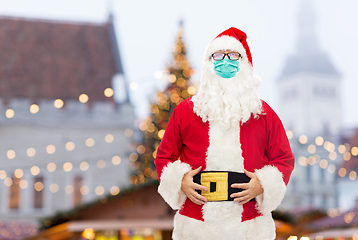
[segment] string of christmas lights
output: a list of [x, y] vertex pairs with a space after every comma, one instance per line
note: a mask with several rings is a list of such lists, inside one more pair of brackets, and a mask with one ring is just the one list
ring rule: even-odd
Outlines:
[[[35, 104], [31, 104], [29, 108], [29, 111], [33, 114], [34, 114], [38, 113], [40, 109], [39, 105]], [[89, 98], [87, 94], [84, 93], [80, 95], [78, 99], [80, 103], [87, 103], [89, 100]], [[10, 119], [14, 117], [15, 116], [15, 112], [13, 109], [9, 108], [6, 110], [5, 111], [5, 116]], [[54, 100], [54, 107], [59, 109], [63, 107], [64, 105], [64, 101], [61, 99], [58, 99]], [[114, 92], [112, 88], [106, 88], [104, 91], [104, 95], [109, 98], [113, 96]]]
[[[73, 141], [68, 141], [65, 145], [66, 151], [70, 151], [74, 150], [77, 144]], [[13, 149], [7, 149], [6, 154], [7, 158], [11, 160], [15, 158], [16, 156], [16, 151]], [[55, 153], [57, 148], [52, 144], [50, 144], [43, 148], [46, 148], [46, 152], [51, 155]], [[93, 147], [95, 144], [95, 140], [91, 137], [85, 139], [85, 145], [88, 147]], [[32, 147], [29, 147], [26, 152], [28, 157], [34, 157], [36, 154], [36, 149]], [[110, 134], [105, 135], [104, 139], [106, 143], [111, 143], [115, 140], [113, 134], [108, 133]], [[124, 135], [127, 137], [131, 137], [133, 134], [133, 130], [128, 128], [124, 131]]]
[[[28, 182], [24, 179], [20, 179], [24, 175], [24, 171], [29, 171], [34, 176], [40, 175], [40, 169], [46, 169], [50, 173], [54, 173], [58, 167], [62, 165], [63, 170], [66, 172], [70, 172], [74, 167], [71, 162], [65, 162], [57, 163], [51, 162], [49, 163], [44, 163], [31, 166], [22, 166], [13, 171], [15, 178], [19, 179], [19, 186], [22, 189], [26, 189], [28, 186]], [[121, 157], [117, 155], [113, 156], [102, 156], [101, 159], [96, 162], [96, 166], [99, 168], [110, 167], [114, 165], [119, 165], [121, 162]], [[7, 177], [7, 173], [12, 172], [8, 170], [7, 171], [3, 170], [4, 168], [0, 172], [0, 179], [4, 180], [4, 186], [10, 187], [13, 183], [12, 177]], [[89, 169], [90, 165], [94, 165], [93, 163], [89, 164], [90, 161], [82, 161], [79, 165], [80, 170], [84, 172]], [[102, 186], [96, 186], [94, 190], [96, 195], [100, 196], [104, 194], [105, 190]], [[59, 187], [57, 183], [52, 183], [49, 187], [50, 192], [55, 193], [59, 191]], [[54, 154], [57, 148], [53, 145], [49, 145], [45, 148], [48, 154]], [[71, 151], [75, 149], [75, 143], [71, 141], [66, 143], [66, 150]], [[111, 134], [107, 134], [103, 139], [108, 143], [112, 143], [114, 140], [114, 136]], [[42, 182], [37, 182], [33, 185], [36, 191], [41, 191], [44, 187]], [[93, 147], [95, 142], [93, 138], [87, 138], [85, 142], [87, 147]], [[80, 191], [82, 195], [88, 194], [90, 190], [88, 186], [82, 185]], [[71, 185], [66, 185], [64, 189], [67, 194], [73, 193], [74, 187]], [[27, 151], [28, 156], [31, 157], [35, 156], [36, 152], [35, 148], [28, 148]], [[110, 190], [111, 194], [114, 195], [118, 194], [120, 190], [117, 186], [112, 186]], [[132, 129], [126, 129], [124, 133], [126, 137], [130, 137], [134, 134]], [[12, 149], [7, 152], [10, 156], [9, 160], [14, 158], [16, 154]], [[13, 167], [9, 167], [6, 169], [13, 169]]]
[[[327, 169], [329, 173], [333, 173], [337, 170], [337, 166], [333, 163], [329, 164], [328, 160], [320, 158], [322, 157], [319, 154], [315, 154], [317, 150], [320, 148], [325, 150], [329, 153], [328, 157], [331, 161], [335, 161], [337, 159], [338, 155], [335, 150], [336, 146], [332, 142], [328, 141], [324, 141], [324, 139], [321, 135], [314, 138], [314, 144], [309, 144], [307, 147], [307, 152], [314, 155], [308, 156], [310, 157], [301, 156], [298, 158], [298, 162], [300, 165], [305, 167], [309, 165], [314, 165], [319, 162], [319, 166], [323, 169]], [[345, 161], [349, 161], [352, 156], [358, 156], [358, 147], [356, 146], [351, 147], [349, 143], [346, 143], [338, 146], [338, 153], [340, 153]], [[298, 141], [300, 144], [305, 145], [308, 143], [308, 139], [306, 135], [299, 136]], [[343, 167], [338, 170], [338, 176], [344, 178], [347, 174], [347, 170]], [[358, 174], [354, 171], [349, 172], [349, 180], [355, 180]], [[286, 131], [289, 140], [293, 139], [293, 131]]]

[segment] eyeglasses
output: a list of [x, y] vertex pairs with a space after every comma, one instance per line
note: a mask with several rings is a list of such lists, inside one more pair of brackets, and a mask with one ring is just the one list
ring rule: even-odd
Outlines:
[[230, 60], [236, 61], [240, 59], [242, 57], [240, 53], [232, 52], [230, 53], [214, 53], [212, 54], [212, 58], [217, 61], [220, 61], [224, 59], [226, 55], [227, 55]]

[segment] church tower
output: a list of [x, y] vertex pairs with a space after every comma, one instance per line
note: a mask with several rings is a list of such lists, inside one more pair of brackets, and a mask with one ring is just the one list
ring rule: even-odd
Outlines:
[[337, 207], [336, 174], [337, 153], [333, 150], [325, 147], [328, 143], [334, 146], [339, 146], [339, 135], [341, 127], [340, 75], [327, 55], [319, 46], [316, 29], [317, 25], [315, 13], [310, 2], [306, 0], [301, 0], [301, 7], [298, 14], [298, 36], [294, 53], [286, 59], [283, 70], [278, 80], [279, 96], [279, 115], [285, 126], [286, 130], [292, 131], [290, 143], [296, 159], [295, 166], [284, 200], [280, 207], [284, 209], [318, 209], [325, 210]]
[[291, 130], [296, 137], [302, 134], [314, 137], [322, 134], [327, 135], [337, 135], [341, 127], [341, 108], [340, 85], [340, 75], [337, 71], [327, 55], [320, 47], [318, 41], [316, 27], [317, 23], [315, 13], [309, 1], [302, 1], [300, 10], [298, 16], [298, 34], [295, 52], [287, 58], [282, 73], [278, 79], [279, 95], [279, 110], [280, 116], [287, 130]]

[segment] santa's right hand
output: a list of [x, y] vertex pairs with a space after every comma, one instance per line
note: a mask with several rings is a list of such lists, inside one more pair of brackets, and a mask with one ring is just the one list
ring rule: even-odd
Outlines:
[[204, 204], [207, 200], [204, 196], [200, 195], [197, 191], [194, 190], [208, 191], [207, 187], [198, 184], [193, 182], [193, 177], [198, 173], [199, 173], [202, 167], [200, 165], [200, 167], [189, 172], [184, 176], [182, 180], [181, 189], [184, 193], [190, 200], [196, 204], [200, 205]]

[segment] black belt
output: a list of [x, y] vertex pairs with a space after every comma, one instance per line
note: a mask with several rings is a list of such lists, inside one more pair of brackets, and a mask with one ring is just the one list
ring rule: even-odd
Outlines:
[[[207, 171], [199, 173], [193, 177], [193, 181], [198, 184], [202, 185], [208, 188], [208, 191], [196, 190], [198, 193], [207, 198], [208, 201], [232, 201], [235, 199], [230, 197], [231, 194], [243, 191], [245, 189], [237, 188], [232, 188], [231, 185], [235, 183], [248, 183], [251, 179], [244, 173], [233, 172], [217, 171]], [[249, 201], [255, 201], [255, 198], [254, 198]]]

